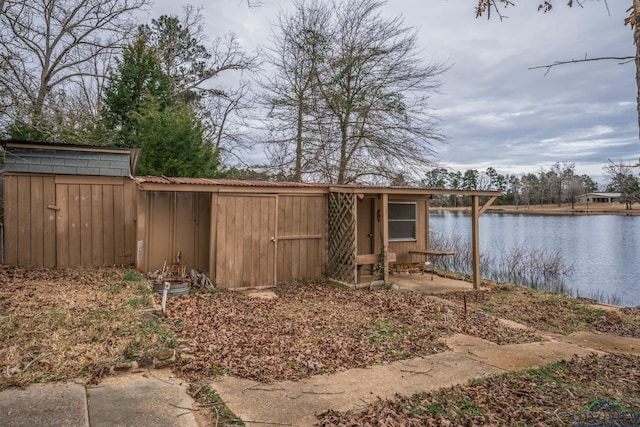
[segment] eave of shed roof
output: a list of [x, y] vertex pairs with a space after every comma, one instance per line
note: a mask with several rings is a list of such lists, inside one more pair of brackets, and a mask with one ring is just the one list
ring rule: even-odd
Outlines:
[[85, 145], [43, 142], [36, 142], [20, 140], [2, 140], [0, 142], [5, 150], [8, 148], [21, 148], [40, 149], [66, 151], [81, 151], [107, 153], [115, 153], [122, 154], [131, 152], [131, 149], [125, 148], [105, 147]]
[[135, 181], [143, 191], [181, 191], [204, 192], [254, 192], [258, 193], [273, 192], [310, 192], [314, 193], [343, 192], [358, 194], [378, 194], [382, 193], [393, 194], [431, 195], [436, 194], [463, 195], [498, 196], [502, 194], [498, 191], [458, 190], [419, 187], [399, 186], [388, 187], [382, 186], [350, 185], [339, 185], [323, 183], [301, 183], [297, 182], [236, 180], [199, 178], [151, 177], [136, 177]]

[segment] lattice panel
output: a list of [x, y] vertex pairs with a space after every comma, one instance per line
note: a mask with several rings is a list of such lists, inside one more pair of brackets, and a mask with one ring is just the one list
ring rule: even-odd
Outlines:
[[355, 274], [355, 227], [354, 208], [355, 198], [353, 194], [345, 193], [332, 193], [329, 194], [329, 248], [328, 271], [329, 277], [347, 283], [355, 283], [356, 279]]

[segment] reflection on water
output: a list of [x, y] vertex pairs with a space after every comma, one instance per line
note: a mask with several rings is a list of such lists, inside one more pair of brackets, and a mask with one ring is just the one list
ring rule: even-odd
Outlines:
[[[559, 252], [567, 262], [576, 266], [567, 283], [581, 296], [614, 295], [621, 299], [621, 305], [632, 306], [640, 305], [640, 217], [605, 215], [581, 216], [555, 216], [543, 215], [486, 213], [480, 217], [480, 244], [482, 252], [497, 253], [523, 244], [529, 247]], [[470, 236], [471, 222], [469, 213], [444, 211], [432, 211], [430, 217], [430, 226], [433, 231], [444, 233], [454, 232], [465, 237]]]

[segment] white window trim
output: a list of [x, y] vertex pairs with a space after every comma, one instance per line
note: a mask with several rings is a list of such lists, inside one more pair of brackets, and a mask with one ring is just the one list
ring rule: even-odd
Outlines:
[[[395, 204], [405, 204], [414, 206], [414, 214], [415, 218], [412, 220], [403, 219], [401, 220], [395, 220], [390, 218], [386, 218], [388, 223], [395, 221], [400, 221], [404, 222], [413, 221], [415, 225], [414, 228], [414, 232], [416, 236], [412, 237], [397, 237], [393, 238], [389, 236], [389, 242], [416, 242], [417, 240], [417, 218], [418, 214], [417, 209], [417, 202], [390, 201], [389, 200], [388, 205]], [[390, 209], [387, 210], [390, 212]]]

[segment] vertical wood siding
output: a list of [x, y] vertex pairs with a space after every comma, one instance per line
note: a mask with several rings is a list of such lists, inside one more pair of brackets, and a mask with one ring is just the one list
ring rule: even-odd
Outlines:
[[7, 175], [5, 179], [6, 235], [5, 262], [9, 264], [66, 268], [84, 266], [101, 266], [133, 263], [134, 246], [133, 217], [135, 210], [133, 181], [121, 178], [79, 177], [65, 177], [49, 175]]
[[275, 285], [276, 260], [277, 242], [271, 241], [276, 235], [276, 227], [277, 197], [270, 195], [218, 195], [215, 210], [216, 237], [215, 252], [215, 281], [218, 286], [229, 289], [270, 286]]
[[5, 183], [5, 263], [12, 265], [26, 265], [55, 267], [55, 211], [46, 206], [55, 204], [55, 184], [53, 176], [32, 176], [6, 175]]
[[182, 260], [188, 269], [208, 270], [209, 254], [209, 243], [211, 194], [206, 193], [184, 192], [146, 192], [144, 200], [145, 224], [141, 224], [144, 247], [144, 263], [139, 268], [152, 271], [162, 268], [165, 262], [170, 263], [174, 260], [178, 251], [180, 251]]
[[305, 196], [301, 195], [279, 195], [278, 200], [278, 237], [277, 278], [279, 282], [287, 282], [297, 279], [316, 279], [325, 274], [327, 261], [326, 257], [327, 225], [327, 209], [326, 196], [322, 195]]
[[134, 262], [135, 237], [133, 220], [136, 207], [134, 185], [131, 180], [120, 178], [57, 177], [55, 187], [57, 215], [56, 228], [56, 265], [61, 268], [118, 265], [128, 265]]

